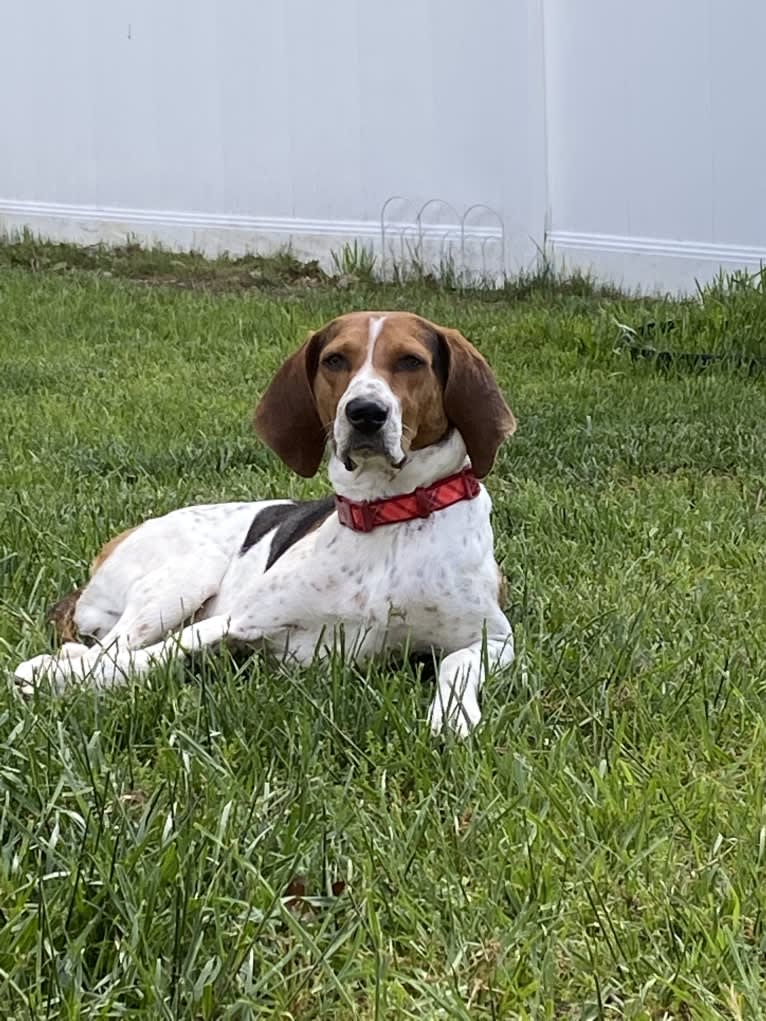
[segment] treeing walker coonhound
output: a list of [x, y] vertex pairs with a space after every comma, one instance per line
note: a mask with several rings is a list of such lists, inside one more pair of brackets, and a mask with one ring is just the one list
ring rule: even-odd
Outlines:
[[108, 542], [95, 561], [89, 583], [54, 607], [54, 622], [65, 641], [57, 655], [38, 655], [15, 670], [20, 689], [27, 693], [42, 679], [59, 691], [75, 679], [107, 687], [147, 673], [153, 666], [222, 642], [265, 647], [301, 665], [328, 650], [342, 627], [345, 653], [362, 660], [390, 648], [443, 653], [428, 721], [435, 732], [447, 725], [462, 735], [480, 720], [479, 691], [486, 671], [508, 666], [513, 660], [513, 631], [501, 608], [502, 578], [494, 558], [489, 495], [478, 481], [489, 472], [501, 442], [515, 430], [515, 421], [484, 358], [461, 334], [409, 313], [363, 312], [340, 316], [315, 333], [281, 367], [259, 403], [253, 420], [257, 433], [289, 467], [304, 477], [315, 476], [330, 438], [329, 476], [335, 495], [306, 503], [284, 500], [191, 506], [148, 521]]

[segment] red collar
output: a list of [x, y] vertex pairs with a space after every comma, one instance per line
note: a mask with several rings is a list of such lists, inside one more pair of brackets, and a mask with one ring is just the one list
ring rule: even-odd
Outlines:
[[368, 532], [382, 525], [399, 523], [419, 518], [425, 518], [435, 511], [441, 510], [461, 501], [475, 498], [480, 493], [480, 485], [470, 466], [427, 487], [419, 487], [409, 493], [372, 501], [353, 501], [339, 495], [334, 496], [340, 524], [359, 532]]

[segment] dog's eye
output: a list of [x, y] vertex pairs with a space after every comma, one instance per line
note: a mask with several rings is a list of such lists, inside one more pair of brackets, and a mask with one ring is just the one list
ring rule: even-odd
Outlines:
[[337, 352], [328, 354], [322, 361], [323, 367], [331, 371], [342, 371], [348, 368], [348, 362], [345, 356]]
[[407, 354], [398, 359], [395, 368], [400, 371], [414, 371], [424, 366], [426, 361], [413, 354]]

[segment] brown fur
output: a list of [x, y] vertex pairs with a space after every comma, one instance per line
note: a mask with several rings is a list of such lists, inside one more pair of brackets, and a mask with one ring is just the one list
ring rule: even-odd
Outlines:
[[474, 472], [479, 479], [485, 477], [491, 469], [500, 444], [516, 430], [516, 421], [506, 402], [488, 365], [480, 353], [456, 330], [447, 329], [442, 331], [449, 354], [449, 365], [444, 394], [444, 406], [448, 419], [458, 430], [464, 439]]
[[126, 538], [135, 531], [138, 526], [133, 526], [109, 540], [102, 548], [91, 564], [90, 571], [91, 578], [99, 568], [105, 561]]
[[46, 623], [53, 627], [55, 637], [59, 643], [80, 641], [74, 619], [74, 614], [77, 602], [83, 590], [82, 588], [78, 588], [68, 594], [48, 609], [46, 613]]
[[325, 432], [318, 414], [313, 392], [313, 385], [322, 333], [315, 333], [281, 366], [255, 410], [253, 424], [258, 435], [293, 471], [306, 478], [316, 474], [322, 459], [325, 443]]
[[[483, 478], [489, 471], [501, 442], [515, 430], [515, 420], [488, 366], [479, 352], [457, 331], [443, 328], [411, 313], [362, 312], [341, 316], [316, 333], [284, 364], [262, 398], [253, 417], [257, 433], [289, 467], [304, 476], [314, 475], [320, 466], [326, 438], [332, 428], [337, 406], [351, 379], [362, 368], [368, 353], [370, 317], [386, 317], [375, 348], [373, 364], [401, 401], [404, 451], [420, 449], [440, 440], [451, 424], [462, 434], [476, 475]], [[341, 356], [340, 365], [327, 363], [332, 356]], [[414, 357], [423, 364], [407, 364]]]

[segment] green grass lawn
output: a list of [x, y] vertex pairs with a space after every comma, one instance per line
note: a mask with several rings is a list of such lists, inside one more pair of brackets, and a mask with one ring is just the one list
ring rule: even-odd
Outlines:
[[616, 350], [615, 323], [676, 317], [673, 345], [766, 352], [766, 297], [758, 280], [713, 288], [700, 300], [681, 304], [625, 298], [577, 279], [558, 284], [545, 274], [497, 292], [459, 293], [424, 283], [383, 286], [249, 263], [212, 267], [194, 259], [84, 253], [26, 243], [0, 250], [0, 669], [48, 648], [44, 607], [83, 577], [100, 543], [140, 519], [190, 502], [323, 494], [326, 481], [293, 478], [249, 432], [248, 413], [279, 362], [312, 327], [353, 308], [407, 308], [464, 331], [494, 365], [520, 423], [490, 478], [498, 555], [504, 567], [519, 656], [511, 672], [487, 684], [484, 724], [468, 742], [435, 741], [424, 726], [431, 684], [414, 666], [343, 664], [292, 672], [221, 657], [105, 695], [78, 689], [60, 701], [40, 693], [27, 705], [2, 684], [0, 712], [0, 1018], [636, 1019], [766, 1018], [766, 572], [766, 379], [727, 369], [663, 373]]

